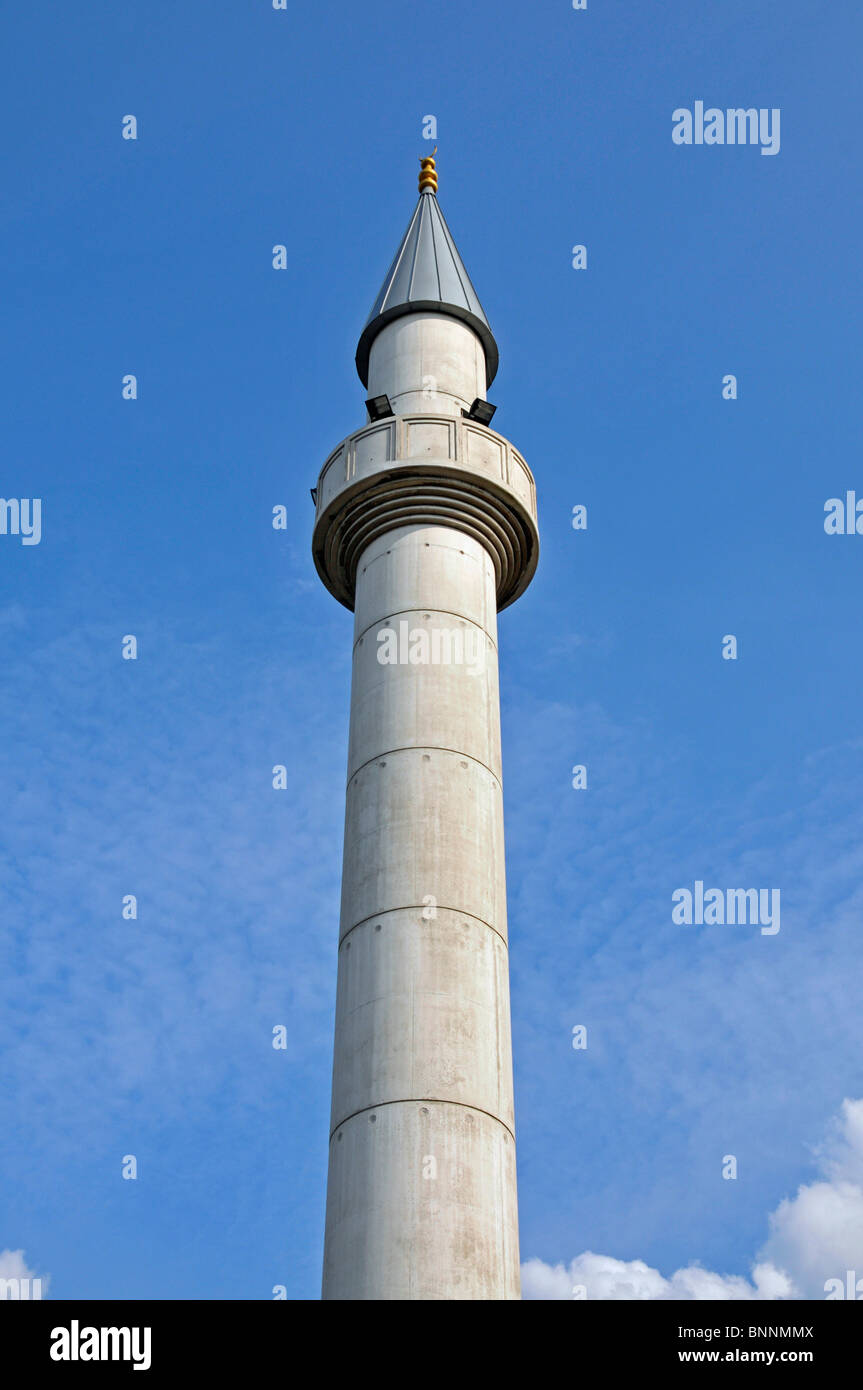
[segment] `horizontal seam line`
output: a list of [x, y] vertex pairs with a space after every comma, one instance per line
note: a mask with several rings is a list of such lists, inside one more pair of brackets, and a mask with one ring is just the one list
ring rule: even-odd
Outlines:
[[[428, 904], [406, 904], [400, 907], [388, 909], [371, 914], [355, 923], [339, 938], [339, 947], [355, 929], [378, 918], [400, 911], [422, 911]], [[451, 912], [455, 915], [468, 918], [486, 928], [498, 936], [508, 951], [508, 942], [497, 927], [472, 913], [441, 904], [435, 904], [435, 910]]]
[[443, 1105], [452, 1105], [471, 1110], [485, 1115], [499, 1124], [511, 1137], [515, 1141], [514, 1131], [498, 1116], [478, 1106], [454, 1100], [429, 1097], [410, 1097], [389, 1101], [384, 1101], [360, 1108], [345, 1117], [334, 1126], [330, 1134], [330, 1141], [341, 1127], [357, 1116], [370, 1110], [376, 1110], [388, 1105], [407, 1104], [420, 1104], [425, 1103]]
[[446, 752], [461, 758], [467, 759], [486, 770], [502, 791], [502, 781], [486, 763], [463, 750], [435, 745], [405, 745], [380, 752], [359, 765], [349, 777], [346, 784], [348, 788], [360, 771], [383, 758], [402, 752], [419, 752], [423, 751]]
[[[487, 637], [497, 652], [498, 648], [497, 642], [483, 625], [452, 610], [448, 610], [426, 606], [392, 611], [391, 617], [396, 618], [405, 614], [425, 612], [452, 616], [480, 631]], [[375, 620], [367, 625], [354, 641], [354, 649], [362, 637], [374, 627], [390, 621], [390, 618]]]

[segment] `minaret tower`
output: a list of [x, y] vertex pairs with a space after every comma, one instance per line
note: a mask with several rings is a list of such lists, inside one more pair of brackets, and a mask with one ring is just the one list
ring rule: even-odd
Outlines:
[[313, 555], [322, 582], [355, 616], [323, 1289], [328, 1300], [500, 1300], [520, 1298], [497, 654], [497, 614], [527, 588], [538, 559], [535, 486], [529, 467], [508, 440], [487, 426], [494, 409], [485, 400], [498, 365], [498, 347], [438, 204], [435, 158], [422, 158], [418, 203], [359, 341], [355, 364], [367, 394], [368, 422], [336, 447], [322, 469], [317, 487]]

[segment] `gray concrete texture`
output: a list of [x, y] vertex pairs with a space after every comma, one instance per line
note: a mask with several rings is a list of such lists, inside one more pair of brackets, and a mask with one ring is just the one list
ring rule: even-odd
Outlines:
[[[424, 313], [399, 317], [380, 331], [371, 346], [370, 391], [388, 394], [400, 418], [371, 431], [383, 447], [358, 451], [359, 431], [327, 460], [319, 482], [314, 555], [323, 579], [355, 615], [323, 1292], [328, 1300], [506, 1300], [520, 1297], [497, 651], [497, 613], [500, 602], [528, 582], [536, 562], [535, 491], [528, 466], [502, 437], [463, 420], [459, 411], [484, 391], [485, 355], [476, 334], [459, 320]], [[441, 420], [428, 451], [410, 454], [409, 417]], [[397, 660], [383, 661], [380, 634], [400, 631], [415, 639], [415, 660], [402, 644]], [[489, 436], [471, 465], [466, 430]], [[452, 659], [468, 649], [475, 660]], [[450, 659], [424, 659], [433, 650]], [[438, 384], [430, 401], [429, 376]]]

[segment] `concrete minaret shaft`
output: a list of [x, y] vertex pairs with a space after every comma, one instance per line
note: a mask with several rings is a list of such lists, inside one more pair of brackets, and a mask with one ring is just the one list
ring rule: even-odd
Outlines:
[[424, 159], [416, 210], [361, 338], [356, 363], [370, 397], [387, 397], [375, 409], [393, 410], [344, 440], [325, 464], [318, 482], [313, 550], [318, 573], [334, 595], [355, 612], [352, 687], [323, 1289], [325, 1300], [516, 1299], [520, 1297], [498, 690], [497, 611], [520, 595], [534, 572], [538, 551], [534, 480], [525, 462], [505, 439], [467, 413], [484, 395], [497, 367], [497, 345], [437, 204], [434, 160]]

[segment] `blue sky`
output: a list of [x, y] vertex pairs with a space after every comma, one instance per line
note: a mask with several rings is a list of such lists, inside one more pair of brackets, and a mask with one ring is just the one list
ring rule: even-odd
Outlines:
[[[863, 485], [859, 441], [859, 8], [778, 0], [648, 4], [442, 4], [410, 16], [396, 3], [273, 8], [270, 2], [94, 4], [19, 6], [4, 16], [3, 295], [5, 324], [3, 496], [42, 498], [41, 544], [0, 535], [0, 1071], [0, 1249], [19, 1250], [56, 1297], [268, 1298], [277, 1283], [298, 1299], [319, 1296], [352, 621], [320, 585], [310, 560], [311, 487], [329, 451], [364, 419], [355, 342], [414, 205], [423, 116], [438, 118], [440, 202], [501, 347], [495, 425], [523, 451], [537, 478], [543, 555], [534, 585], [499, 622], [522, 1257], [555, 1268], [589, 1251], [671, 1273], [691, 1264], [747, 1279], [774, 1211], [819, 1176], [818, 1153], [845, 1100], [863, 1096], [860, 1038], [863, 538], [824, 535], [824, 501]], [[695, 881], [781, 889], [782, 931], [673, 925], [670, 894]], [[781, 109], [781, 151], [673, 145], [671, 111], [695, 104]], [[571, 789], [572, 764], [588, 764], [588, 790]], [[124, 634], [138, 636], [139, 660], [120, 660]], [[139, 896], [138, 921], [120, 917], [125, 893]], [[273, 764], [288, 766], [288, 791], [271, 789]], [[738, 636], [739, 660], [721, 660], [724, 634]], [[138, 376], [139, 399], [120, 399], [124, 374]], [[588, 246], [588, 269], [571, 269], [573, 244]], [[738, 376], [738, 400], [721, 399], [724, 374]], [[571, 529], [574, 504], [588, 506], [588, 530]], [[271, 269], [275, 243], [288, 247], [288, 270]], [[127, 113], [138, 117], [138, 141], [120, 138]], [[577, 1023], [589, 1027], [586, 1052], [570, 1047]], [[271, 529], [274, 505], [288, 507], [287, 531]], [[727, 1153], [738, 1156], [738, 1180], [720, 1178]], [[120, 1178], [127, 1153], [138, 1158], [138, 1181]], [[275, 1024], [287, 1026], [288, 1049], [271, 1048]]]

